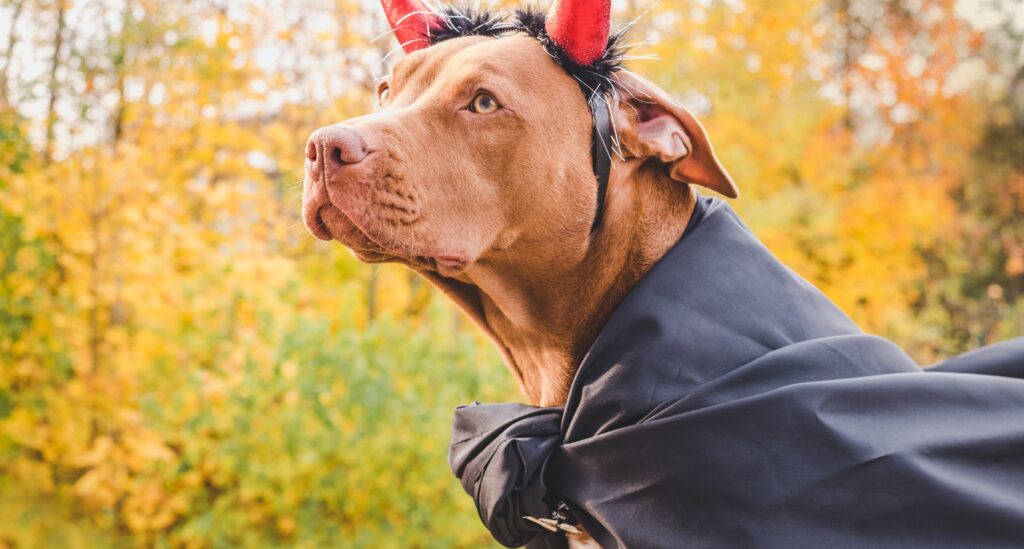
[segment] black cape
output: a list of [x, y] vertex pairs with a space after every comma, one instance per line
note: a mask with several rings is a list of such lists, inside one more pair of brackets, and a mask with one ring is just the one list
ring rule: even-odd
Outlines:
[[939, 548], [1024, 547], [1024, 379], [1024, 341], [1024, 337], [964, 355], [929, 370], [921, 370], [903, 351], [885, 339], [864, 334], [818, 290], [776, 260], [723, 201], [702, 197], [684, 236], [617, 307], [580, 366], [564, 408], [540, 408], [517, 404], [469, 405], [456, 409], [449, 460], [492, 535], [505, 546], [565, 547], [565, 539], [521, 518], [525, 515], [546, 517], [560, 500], [603, 547]]

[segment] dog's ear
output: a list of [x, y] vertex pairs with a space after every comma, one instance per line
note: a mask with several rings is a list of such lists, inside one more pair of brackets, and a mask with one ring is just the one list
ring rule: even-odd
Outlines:
[[620, 91], [620, 101], [614, 113], [616, 128], [624, 154], [635, 158], [656, 157], [668, 167], [669, 175], [677, 181], [702, 185], [730, 198], [737, 198], [739, 194], [737, 186], [718, 160], [703, 127], [689, 111], [660, 88], [629, 71], [622, 70], [615, 73], [614, 78]]

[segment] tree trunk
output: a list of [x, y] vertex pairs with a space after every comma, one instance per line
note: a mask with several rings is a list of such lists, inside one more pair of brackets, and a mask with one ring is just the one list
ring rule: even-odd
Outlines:
[[0, 72], [0, 102], [6, 105], [10, 105], [9, 94], [9, 70], [12, 63], [17, 38], [16, 25], [25, 4], [25, 0], [18, 0], [15, 4], [14, 10], [10, 24], [8, 36], [8, 44], [5, 53], [5, 59], [3, 68]]
[[843, 33], [841, 80], [844, 103], [843, 125], [846, 130], [850, 132], [854, 131], [854, 125], [852, 109], [852, 93], [853, 47], [853, 25], [850, 12], [850, 0], [840, 0], [838, 8], [840, 23]]
[[65, 24], [65, 0], [58, 0], [57, 9], [57, 26], [54, 38], [54, 45], [53, 56], [50, 70], [49, 99], [46, 121], [46, 131], [44, 151], [44, 160], [47, 165], [51, 162], [53, 153], [54, 125], [56, 120], [55, 108], [58, 96], [58, 86], [56, 74], [60, 63], [60, 54], [63, 44], [63, 39]]

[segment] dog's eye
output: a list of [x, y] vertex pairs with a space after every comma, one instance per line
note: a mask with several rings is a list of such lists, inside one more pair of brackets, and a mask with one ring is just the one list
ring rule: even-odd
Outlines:
[[480, 114], [487, 114], [495, 112], [500, 106], [496, 100], [490, 95], [486, 93], [479, 93], [474, 97], [469, 106], [469, 108], [472, 112]]
[[389, 95], [389, 87], [386, 83], [382, 83], [378, 90], [378, 100], [380, 104], [383, 104], [387, 99]]

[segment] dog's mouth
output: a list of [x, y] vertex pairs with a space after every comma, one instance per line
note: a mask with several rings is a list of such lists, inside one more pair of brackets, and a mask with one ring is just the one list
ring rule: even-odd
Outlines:
[[329, 202], [320, 206], [315, 215], [315, 221], [308, 227], [311, 233], [318, 238], [325, 241], [336, 240], [355, 251], [382, 256], [389, 256], [387, 250], [373, 239], [347, 216], [340, 208]]
[[382, 244], [367, 231], [352, 220], [343, 210], [328, 201], [319, 207], [312, 223], [307, 223], [309, 231], [318, 239], [327, 241], [335, 240], [352, 250], [361, 261], [368, 263], [397, 262], [403, 263], [415, 269], [436, 271], [445, 276], [454, 276], [465, 270], [469, 263], [464, 256], [457, 254], [423, 254], [405, 246], [389, 247]]

